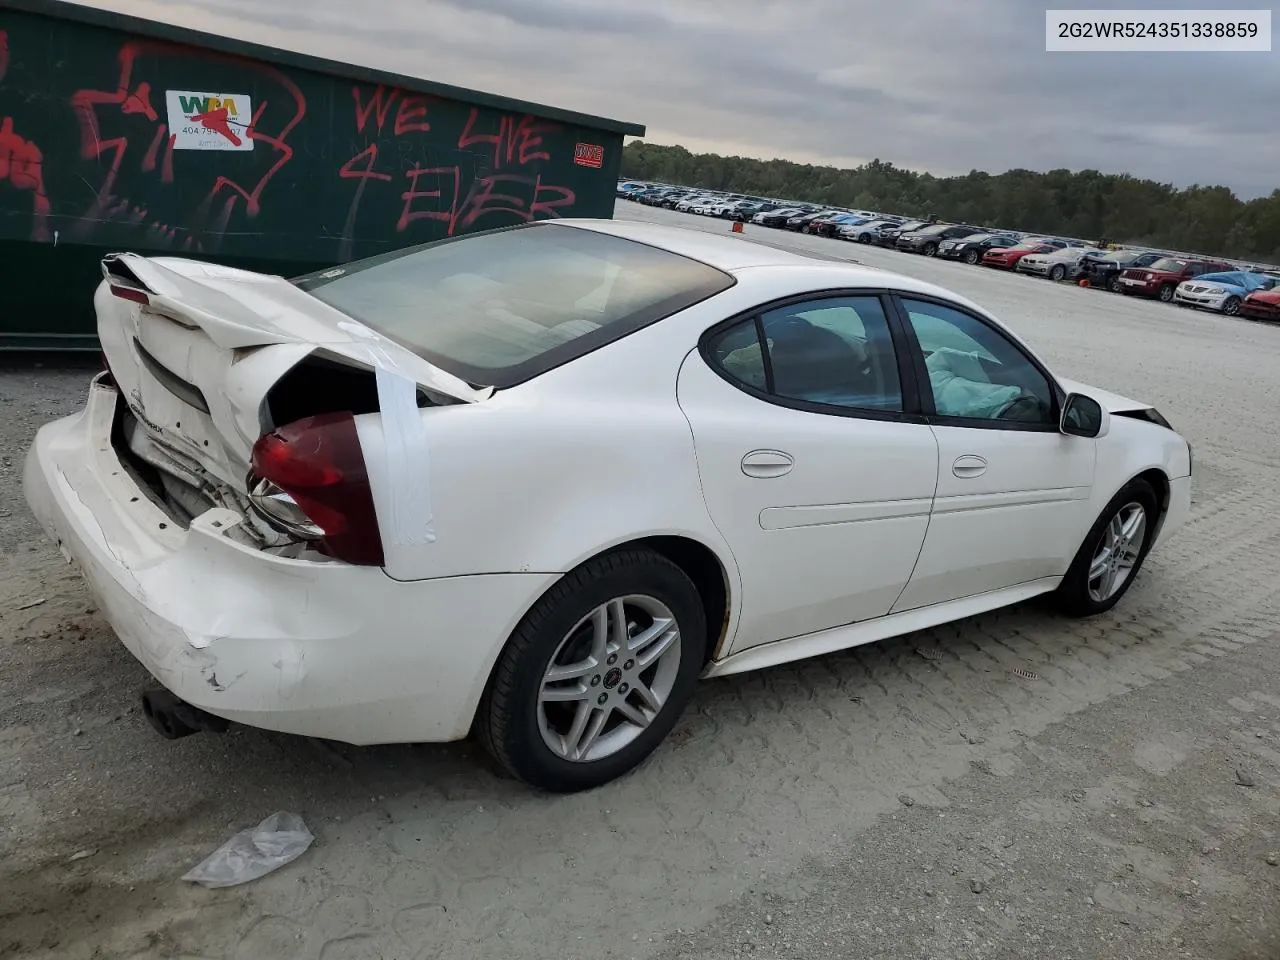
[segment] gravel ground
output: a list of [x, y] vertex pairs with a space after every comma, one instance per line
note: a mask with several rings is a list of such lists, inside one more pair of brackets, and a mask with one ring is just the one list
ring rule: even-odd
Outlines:
[[[1061, 374], [1154, 402], [1196, 445], [1196, 492], [1191, 523], [1152, 558], [1130, 594], [1113, 613], [1085, 622], [1063, 620], [1034, 603], [876, 645], [773, 670], [705, 683], [673, 739], [634, 775], [585, 796], [546, 798], [496, 776], [471, 745], [357, 749], [243, 729], [168, 743], [151, 733], [134, 704], [147, 679], [96, 614], [91, 598], [39, 534], [20, 497], [20, 466], [35, 426], [79, 405], [91, 367], [59, 359], [0, 366], [0, 895], [0, 956], [88, 958], [617, 958], [826, 957], [977, 958], [1197, 957], [1242, 960], [1280, 959], [1280, 523], [1280, 443], [1275, 428], [1280, 329], [973, 267], [749, 227], [748, 238], [860, 261], [938, 282], [989, 306], [1038, 348]], [[180, 883], [181, 874], [235, 831], [279, 809], [301, 812], [319, 839], [296, 864], [246, 887], [212, 892]], [[621, 203], [617, 214], [727, 232], [729, 225]]]

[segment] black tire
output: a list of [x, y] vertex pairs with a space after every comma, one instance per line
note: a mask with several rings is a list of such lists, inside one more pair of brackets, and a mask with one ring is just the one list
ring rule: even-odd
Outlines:
[[964, 261], [970, 265], [974, 265], [979, 264], [980, 256], [977, 250], [969, 250], [964, 256]]
[[[1159, 509], [1156, 493], [1147, 481], [1136, 478], [1119, 491], [1105, 507], [1085, 538], [1063, 580], [1052, 597], [1061, 611], [1071, 616], [1084, 617], [1096, 615], [1111, 609], [1128, 591], [1139, 574], [1148, 552], [1159, 520]], [[1131, 503], [1140, 503], [1147, 514], [1142, 544], [1131, 572], [1126, 580], [1116, 593], [1104, 600], [1098, 600], [1090, 595], [1088, 573], [1095, 555], [1100, 547], [1107, 526], [1117, 514]]]
[[1223, 314], [1230, 316], [1235, 316], [1238, 314], [1241, 301], [1239, 297], [1231, 296], [1223, 303]]
[[1118, 293], [1122, 292], [1123, 287], [1118, 276], [1110, 278], [1107, 283], [1107, 289], [1113, 293]]
[[1160, 287], [1158, 296], [1161, 301], [1167, 303], [1172, 302], [1176, 288], [1171, 284], [1165, 284]]
[[1061, 281], [1065, 278], [1066, 270], [1064, 266], [1059, 264], [1054, 266], [1049, 273], [1049, 278], [1054, 281]]
[[[567, 793], [593, 788], [621, 776], [642, 762], [671, 731], [689, 700], [705, 662], [707, 635], [704, 610], [697, 588], [683, 570], [659, 554], [645, 550], [628, 550], [597, 557], [567, 574], [538, 601], [516, 628], [497, 662], [477, 714], [474, 731], [479, 741], [507, 773], [536, 787], [552, 792]], [[538, 698], [546, 667], [571, 629], [595, 608], [615, 598], [637, 594], [653, 597], [673, 613], [681, 635], [680, 658], [674, 686], [657, 715], [637, 737], [618, 751], [597, 761], [577, 762], [558, 755], [543, 741], [538, 718]]]
[[928, 257], [936, 257], [938, 247], [936, 243], [930, 242], [924, 246], [923, 251], [924, 255]]

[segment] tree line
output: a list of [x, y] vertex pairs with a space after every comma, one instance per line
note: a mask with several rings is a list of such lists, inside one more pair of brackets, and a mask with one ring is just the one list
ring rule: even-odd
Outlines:
[[1280, 188], [1266, 197], [1242, 201], [1227, 187], [1194, 185], [1183, 189], [1130, 175], [1061, 169], [1044, 172], [1016, 169], [995, 175], [975, 170], [963, 176], [943, 177], [901, 169], [878, 158], [853, 169], [691, 152], [684, 148], [633, 141], [623, 149], [622, 173], [625, 177], [899, 214], [1047, 234], [1124, 243], [1266, 263], [1280, 263]]

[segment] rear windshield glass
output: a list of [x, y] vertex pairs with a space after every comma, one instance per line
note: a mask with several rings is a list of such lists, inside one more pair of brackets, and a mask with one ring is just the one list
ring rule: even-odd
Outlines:
[[295, 279], [295, 285], [440, 367], [476, 385], [503, 387], [522, 382], [733, 286], [731, 275], [705, 264], [656, 247], [594, 231], [543, 222], [465, 236], [396, 251]]

